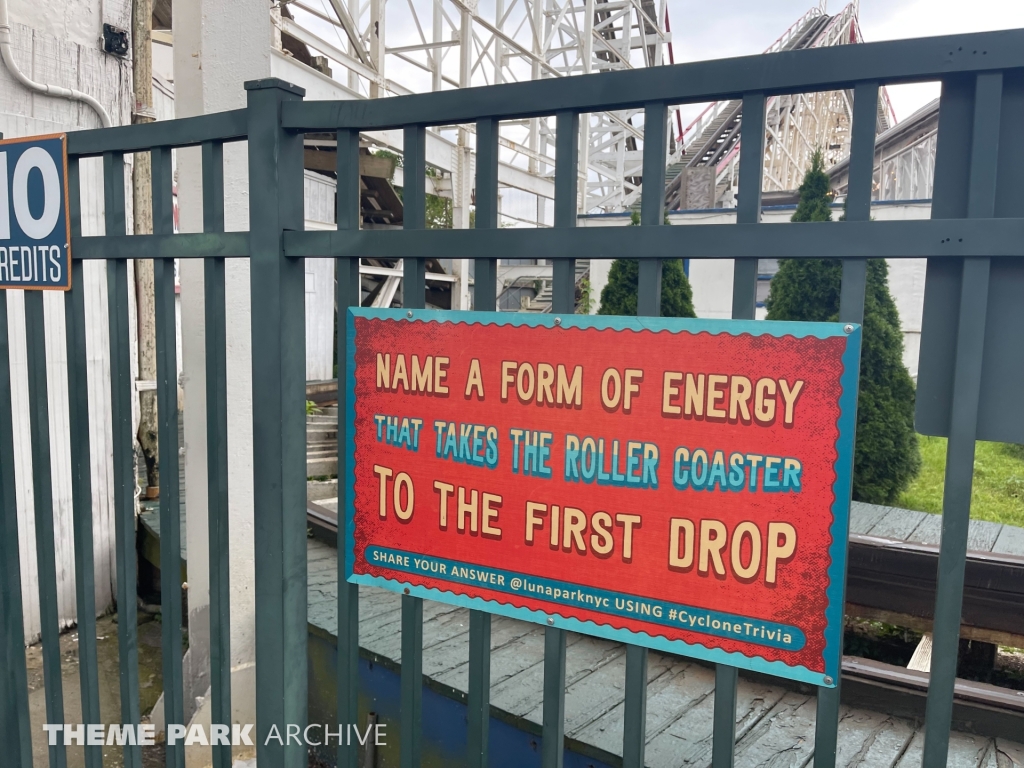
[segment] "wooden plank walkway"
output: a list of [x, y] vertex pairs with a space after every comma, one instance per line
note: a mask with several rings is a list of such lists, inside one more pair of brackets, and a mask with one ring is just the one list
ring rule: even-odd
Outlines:
[[[652, 651], [649, 658], [646, 763], [650, 768], [697, 768], [710, 765], [714, 670], [686, 660]], [[566, 736], [580, 750], [614, 763], [621, 754], [625, 648], [620, 644], [570, 633], [567, 645]], [[735, 768], [806, 767], [813, 757], [815, 697], [760, 679], [741, 678], [738, 688]], [[543, 627], [495, 615], [492, 621], [492, 704], [509, 721], [538, 732], [542, 721]], [[921, 764], [924, 730], [914, 722], [868, 710], [843, 707], [836, 766], [915, 768]], [[424, 674], [441, 685], [464, 693], [468, 685], [468, 611], [429, 601], [424, 604]], [[850, 532], [933, 545], [939, 544], [941, 516], [853, 502]], [[401, 663], [400, 596], [383, 589], [360, 587], [360, 643], [363, 648], [396, 664]], [[311, 538], [308, 547], [308, 598], [310, 623], [334, 635], [337, 623], [336, 549]], [[948, 765], [957, 768], [1024, 768], [1024, 744], [953, 732]], [[972, 520], [968, 544], [973, 551], [1024, 555], [1024, 529]], [[158, 504], [149, 504], [141, 511], [142, 523], [159, 535]], [[184, 535], [184, 481], [181, 477], [181, 516]], [[336, 499], [317, 502], [336, 512]], [[187, 555], [182, 534], [182, 560]]]
[[[710, 766], [714, 670], [687, 660], [651, 651], [649, 661], [646, 764], [652, 768]], [[604, 756], [613, 763], [621, 754], [625, 664], [625, 648], [621, 644], [570, 633], [567, 644], [565, 735], [587, 753]], [[813, 756], [815, 697], [773, 683], [741, 677], [738, 690], [736, 768], [806, 766]], [[536, 731], [542, 722], [544, 628], [540, 626], [495, 615], [492, 620], [492, 671], [491, 702], [506, 720]], [[916, 723], [867, 710], [843, 707], [837, 766], [911, 768], [921, 765], [922, 729]], [[468, 684], [468, 611], [428, 600], [424, 605], [423, 673], [442, 686], [465, 692]], [[360, 646], [398, 665], [401, 661], [400, 595], [378, 588], [360, 587]], [[312, 538], [308, 546], [309, 622], [333, 635], [337, 629], [336, 549]], [[948, 765], [960, 768], [1024, 768], [1024, 744], [954, 732]]]

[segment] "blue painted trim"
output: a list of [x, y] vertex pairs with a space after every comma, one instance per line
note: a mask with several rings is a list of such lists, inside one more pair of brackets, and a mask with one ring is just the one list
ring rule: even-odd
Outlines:
[[[445, 322], [482, 325], [573, 328], [590, 329], [637, 330], [718, 334], [806, 338], [811, 337], [823, 339], [846, 336], [841, 323], [716, 319], [580, 315], [572, 314], [539, 314], [504, 312], [474, 312], [443, 310], [417, 310], [361, 308], [352, 307], [348, 310], [349, 320], [347, 329], [349, 364], [355, 366], [354, 325], [350, 322], [355, 317], [426, 322]], [[354, 380], [347, 384], [348, 395], [354, 398]], [[349, 407], [354, 418], [354, 400], [349, 400]], [[349, 378], [355, 374], [352, 367]]]
[[[659, 624], [726, 639], [740, 639], [751, 644], [797, 652], [805, 646], [806, 640], [802, 630], [791, 625], [651, 598], [624, 593], [487, 566], [375, 545], [369, 545], [366, 553], [398, 556], [453, 568], [458, 567], [478, 573], [485, 572], [493, 579], [486, 583], [463, 576], [446, 574], [443, 580], [451, 583], [485, 588], [491, 591], [532, 599], [543, 599], [543, 590], [558, 591], [565, 605], [621, 618], [643, 620], [650, 624]], [[740, 636], [712, 625], [715, 621], [732, 625], [759, 624], [779, 637], [787, 632], [792, 639], [789, 645], [776, 638], [759, 640]], [[632, 600], [660, 610], [662, 615], [643, 616], [617, 607], [617, 602]], [[683, 624], [681, 620], [670, 618], [675, 611], [697, 619], [704, 618], [710, 626], [697, 628]], [[417, 573], [416, 564], [404, 565], [392, 562], [378, 566], [397, 572]], [[589, 597], [605, 599], [607, 608], [588, 604], [581, 596], [574, 597], [566, 592], [582, 593]], [[363, 578], [381, 578], [350, 574], [357, 580]], [[484, 601], [498, 605], [499, 601]], [[443, 589], [446, 594], [456, 594]]]
[[[346, 423], [345, 490], [344, 494], [345, 516], [345, 552], [346, 578], [350, 580], [353, 572], [354, 550], [354, 514], [355, 464], [355, 376], [356, 369], [355, 356], [355, 328], [354, 319], [358, 308], [349, 307], [346, 317], [346, 354], [347, 360], [345, 390], [346, 388]], [[341, 501], [342, 488], [339, 484], [339, 505]]]
[[346, 439], [347, 448], [345, 476], [348, 488], [355, 488], [355, 318], [511, 326], [613, 329], [721, 334], [825, 339], [840, 336], [849, 339], [843, 357], [844, 365], [835, 469], [831, 558], [827, 596], [824, 661], [825, 675], [808, 668], [674, 640], [506, 605], [377, 577], [354, 574], [354, 494], [345, 493], [346, 578], [349, 582], [383, 587], [412, 595], [613, 640], [777, 676], [823, 687], [834, 687], [840, 675], [839, 640], [842, 629], [844, 579], [846, 562], [860, 348], [860, 326], [856, 324], [848, 335], [843, 324], [833, 323], [602, 316], [420, 310], [359, 308], [350, 307], [346, 319], [347, 374]]
[[841, 671], [841, 655], [848, 543], [859, 382], [859, 369], [862, 334], [861, 325], [853, 325], [853, 329], [847, 336], [847, 344], [842, 359], [844, 371], [841, 378], [842, 393], [839, 401], [840, 415], [838, 420], [839, 438], [836, 445], [837, 457], [834, 465], [836, 478], [833, 484], [834, 499], [832, 507], [833, 521], [831, 528], [832, 541], [829, 551], [831, 559], [827, 597], [824, 659], [827, 673], [834, 681], [839, 680]]

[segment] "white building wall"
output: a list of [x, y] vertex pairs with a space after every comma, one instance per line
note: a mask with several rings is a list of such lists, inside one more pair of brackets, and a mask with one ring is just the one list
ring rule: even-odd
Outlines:
[[[334, 272], [335, 260], [306, 258], [305, 266], [306, 381], [319, 381], [333, 378], [334, 346], [334, 312], [335, 306]], [[336, 209], [335, 205], [336, 181], [323, 175], [306, 170], [304, 184], [306, 229], [336, 229]]]
[[[78, 89], [96, 97], [109, 113], [115, 125], [130, 122], [131, 71], [129, 62], [103, 53], [99, 41], [104, 20], [126, 29], [130, 20], [130, 0], [48, 0], [42, 3], [26, 0], [9, 0], [14, 57], [21, 70], [34, 81]], [[116, 588], [114, 548], [109, 377], [109, 352], [105, 269], [103, 263], [87, 263], [84, 270], [87, 335], [94, 548], [97, 610], [103, 613], [111, 607]], [[62, 629], [77, 622], [68, 429], [67, 354], [65, 343], [63, 294], [44, 293], [53, 495], [59, 619]], [[26, 642], [34, 642], [40, 635], [31, 452], [28, 418], [27, 360], [25, 342], [24, 296], [22, 291], [9, 291], [8, 315], [11, 331], [12, 401], [21, 564]], [[0, 131], [8, 138], [100, 127], [100, 119], [89, 106], [27, 91], [0, 62]], [[98, 159], [81, 162], [83, 234], [103, 234], [102, 168]], [[134, 295], [130, 293], [130, 307], [134, 314]]]
[[[888, 259], [890, 289], [899, 312], [904, 340], [904, 362], [913, 377], [917, 377], [924, 295], [926, 259]], [[691, 259], [689, 263], [689, 279], [693, 292], [694, 309], [699, 318], [729, 319], [732, 311], [733, 261], [728, 259]], [[898, 203], [872, 203], [872, 218], [876, 220], [898, 220], [925, 219], [930, 217], [930, 203]], [[729, 224], [735, 222], [735, 210], [715, 210], [669, 214], [669, 224], [676, 225]], [[631, 223], [627, 214], [579, 217], [578, 226], [627, 226]], [[607, 283], [607, 269], [593, 268], [598, 262], [594, 259], [591, 269], [592, 294], [595, 298], [595, 314], [599, 303], [600, 292]], [[761, 219], [765, 224], [789, 222], [793, 207], [780, 207], [765, 210]], [[758, 307], [757, 318], [764, 319], [765, 310]]]
[[[231, 610], [231, 658], [235, 715], [238, 722], [254, 722], [255, 702], [239, 681], [251, 678], [255, 649], [255, 580], [253, 510], [253, 424], [249, 263], [244, 259], [227, 259], [225, 274], [228, 462]], [[244, 81], [271, 76], [272, 29], [266, 5], [245, 0], [175, 0], [173, 16], [175, 117], [186, 117], [244, 107], [247, 100]], [[189, 579], [189, 649], [184, 662], [186, 700], [192, 703], [209, 689], [209, 580], [205, 363], [204, 268], [200, 261], [185, 259], [180, 264], [183, 354], [186, 532]], [[224, 146], [224, 201], [225, 227], [229, 231], [247, 231], [249, 202], [247, 143], [239, 142]], [[181, 232], [203, 231], [201, 149], [189, 148], [177, 152], [180, 225]]]

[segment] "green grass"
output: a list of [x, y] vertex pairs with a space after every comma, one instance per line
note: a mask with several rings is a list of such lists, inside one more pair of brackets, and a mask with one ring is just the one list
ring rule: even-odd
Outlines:
[[[971, 518], [1009, 524], [1024, 527], [1024, 446], [978, 441], [976, 447]], [[922, 458], [921, 472], [899, 499], [897, 506], [909, 509], [935, 513], [942, 512], [942, 496], [946, 457], [946, 438], [919, 436]]]

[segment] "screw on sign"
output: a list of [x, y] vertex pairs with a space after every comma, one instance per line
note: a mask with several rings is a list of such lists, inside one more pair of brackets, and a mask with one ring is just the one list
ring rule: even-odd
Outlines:
[[61, 134], [0, 141], [0, 266], [0, 288], [68, 290], [71, 282], [70, 257], [70, 226], [68, 198], [66, 136]]

